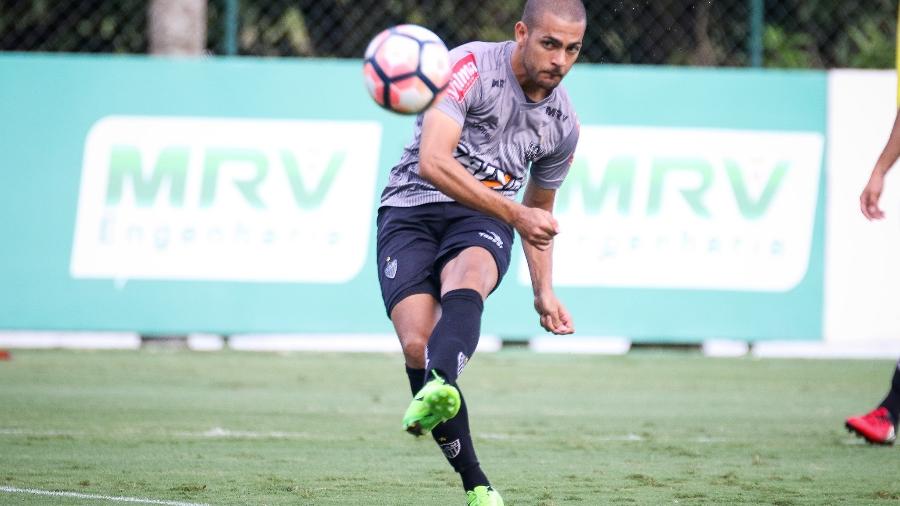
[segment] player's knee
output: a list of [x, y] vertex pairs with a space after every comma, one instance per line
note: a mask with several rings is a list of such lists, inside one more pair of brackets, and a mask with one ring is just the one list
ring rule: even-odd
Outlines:
[[498, 275], [496, 265], [490, 253], [481, 248], [471, 248], [447, 264], [442, 274], [442, 287], [444, 292], [459, 288], [470, 288], [480, 292], [484, 298], [490, 292], [496, 283]]
[[425, 357], [425, 350], [427, 343], [427, 338], [420, 336], [400, 336], [401, 347], [407, 363], [412, 366], [417, 367], [424, 367]]

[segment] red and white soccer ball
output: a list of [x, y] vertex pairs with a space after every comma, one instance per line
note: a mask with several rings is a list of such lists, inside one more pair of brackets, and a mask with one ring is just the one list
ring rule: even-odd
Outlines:
[[367, 90], [377, 104], [391, 111], [403, 114], [416, 114], [426, 109], [433, 104], [447, 85], [451, 76], [451, 70], [448, 50], [439, 37], [429, 30], [418, 25], [406, 24], [386, 29], [373, 38], [365, 51], [364, 76]]

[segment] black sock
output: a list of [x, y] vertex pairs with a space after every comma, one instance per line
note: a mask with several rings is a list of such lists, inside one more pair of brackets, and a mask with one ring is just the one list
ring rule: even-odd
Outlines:
[[900, 362], [899, 360], [897, 366], [894, 371], [891, 388], [887, 395], [880, 405], [886, 408], [889, 412], [895, 424], [898, 424], [898, 415], [900, 415]]
[[466, 491], [473, 490], [475, 486], [489, 485], [489, 481], [481, 469], [475, 452], [469, 429], [468, 416], [465, 400], [461, 393], [461, 408], [455, 417], [436, 426], [432, 431], [432, 436], [440, 447], [449, 463], [460, 476]]
[[[432, 436], [441, 449], [449, 463], [460, 476], [466, 491], [473, 490], [475, 486], [489, 485], [489, 481], [481, 469], [475, 452], [469, 429], [467, 409], [465, 401], [461, 393], [461, 406], [457, 416], [439, 425], [432, 430]], [[407, 366], [406, 371], [413, 396], [425, 385], [425, 369], [414, 369]]]
[[407, 374], [411, 390], [413, 397], [424, 386], [425, 382], [425, 369], [416, 369], [406, 366], [406, 374]]
[[431, 370], [436, 370], [448, 383], [455, 383], [462, 370], [476, 349], [480, 334], [480, 327], [483, 304], [480, 294], [473, 289], [457, 289], [446, 293], [441, 299], [442, 314], [431, 335], [426, 350], [426, 377], [431, 378]]

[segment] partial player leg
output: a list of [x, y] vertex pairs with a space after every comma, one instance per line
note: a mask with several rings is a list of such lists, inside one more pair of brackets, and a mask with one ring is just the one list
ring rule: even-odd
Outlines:
[[488, 479], [480, 467], [474, 447], [470, 432], [467, 408], [464, 397], [461, 396], [461, 403], [459, 411], [456, 416], [442, 424], [437, 425], [431, 432], [434, 439], [440, 447], [449, 463], [460, 476], [465, 490], [470, 491], [479, 486], [490, 486]]
[[414, 435], [419, 436], [429, 431], [436, 425], [456, 415], [461, 403], [460, 395], [455, 386], [446, 383], [443, 379], [435, 378], [430, 381], [425, 376], [425, 351], [430, 331], [435, 327], [435, 323], [442, 310], [431, 294], [415, 294], [405, 298], [395, 305], [391, 312], [391, 318], [403, 349], [410, 383], [413, 388], [414, 398], [404, 416], [403, 423], [404, 429]]
[[[431, 335], [427, 349], [426, 367], [439, 371], [444, 371], [448, 378], [457, 378], [474, 352], [478, 342], [483, 301], [496, 288], [509, 266], [513, 234], [511, 227], [499, 221], [461, 206], [448, 209], [451, 224], [441, 244], [441, 290], [442, 317]], [[503, 501], [499, 493], [492, 489], [478, 462], [470, 433], [466, 405], [463, 400], [459, 414], [451, 420], [437, 426], [432, 433], [461, 477], [467, 493], [467, 504], [477, 506], [502, 506]]]
[[[446, 283], [447, 289], [435, 314], [440, 316], [435, 324], [431, 319], [433, 329], [427, 348], [429, 356], [434, 356], [433, 343], [438, 343], [438, 348], [459, 357], [460, 352], [466, 359], [454, 360], [447, 376], [455, 380], [477, 344], [480, 331], [480, 321], [483, 304], [481, 294], [474, 290], [458, 287], [464, 283], [486, 277], [486, 281], [481, 283], [483, 292], [488, 293], [496, 283], [496, 268], [490, 254], [479, 248], [471, 248], [471, 251], [464, 251], [445, 265], [442, 284]], [[480, 467], [470, 433], [467, 409], [463, 398], [460, 394], [459, 410], [455, 416], [430, 428], [432, 436], [439, 445], [448, 461], [460, 476], [466, 491], [472, 491], [479, 487], [484, 488], [485, 493], [497, 494], [488, 488], [490, 483]], [[422, 323], [427, 318], [413, 317], [413, 314], [424, 315], [424, 309], [413, 309], [427, 304], [425, 299], [416, 300], [413, 295], [397, 305], [391, 316], [407, 357], [407, 373], [411, 389], [415, 397], [408, 411], [415, 415], [423, 405], [418, 399], [426, 389], [426, 379], [430, 378], [424, 368], [415, 367], [420, 364], [414, 354], [422, 349], [424, 341], [419, 339], [425, 327]], [[478, 273], [465, 267], [467, 263], [477, 265]], [[430, 424], [435, 419], [429, 418], [418, 426]], [[440, 385], [444, 382], [432, 380], [430, 385]], [[442, 369], [430, 369], [441, 376]], [[442, 341], [446, 335], [451, 338]], [[457, 335], [464, 336], [458, 340]]]
[[[385, 306], [398, 334], [409, 368], [424, 368], [424, 349], [439, 313], [439, 281], [435, 273], [435, 261], [439, 254], [439, 240], [444, 234], [447, 222], [443, 214], [443, 206], [425, 205], [409, 208], [386, 207], [379, 210], [376, 252], [380, 262], [379, 281]], [[412, 433], [420, 435], [441, 421], [451, 418], [459, 410], [460, 398], [456, 388], [442, 382], [426, 384], [421, 394], [416, 396], [404, 419], [404, 426]]]
[[479, 339], [483, 302], [497, 286], [509, 267], [513, 237], [512, 227], [494, 218], [457, 204], [447, 204], [446, 215], [450, 223], [441, 241], [437, 264], [440, 272], [440, 291], [442, 315], [430, 338], [426, 352], [426, 368], [429, 372], [436, 371], [450, 383], [454, 383], [475, 350]]
[[430, 337], [426, 351], [426, 376], [435, 371], [448, 382], [454, 383], [475, 351], [480, 335], [480, 327], [484, 300], [497, 284], [498, 270], [493, 257], [488, 251], [480, 247], [470, 247], [463, 250], [445, 265], [441, 273], [441, 301], [442, 315]]
[[[431, 431], [432, 437], [439, 446], [448, 462], [460, 476], [464, 489], [468, 492], [480, 489], [485, 489], [483, 493], [487, 493], [490, 486], [489, 480], [480, 467], [470, 433], [467, 409], [465, 401], [461, 394], [461, 403], [459, 411], [455, 417], [437, 425]], [[415, 396], [424, 386], [424, 369], [415, 369], [407, 366], [406, 370], [412, 394]]]
[[[434, 328], [442, 310], [432, 296], [425, 294], [417, 294], [406, 298], [395, 306], [392, 317], [396, 331], [400, 339], [406, 362], [406, 372], [412, 393], [415, 398], [425, 385], [424, 352], [428, 337]], [[476, 456], [469, 429], [468, 414], [464, 399], [460, 393], [460, 407], [456, 416], [432, 428], [431, 433], [454, 470], [459, 473], [465, 490], [471, 491], [480, 486], [489, 486], [489, 481], [481, 469]]]
[[437, 300], [431, 294], [421, 293], [407, 296], [393, 307], [390, 317], [401, 345], [407, 367], [409, 369], [422, 371], [420, 384], [413, 393], [417, 391], [424, 385], [425, 375], [425, 350], [429, 337], [441, 315], [441, 308]]
[[[426, 376], [436, 373], [450, 383], [455, 384], [464, 367], [475, 351], [480, 335], [480, 325], [483, 308], [483, 300], [497, 284], [498, 276], [497, 266], [491, 254], [481, 247], [471, 247], [463, 250], [445, 265], [441, 274], [442, 295], [441, 300], [442, 315], [431, 334], [426, 351]], [[470, 433], [467, 408], [462, 397], [458, 415], [432, 429], [432, 435], [441, 448], [449, 462], [460, 475], [464, 487], [470, 494], [481, 493], [475, 504], [487, 504], [487, 498], [500, 498], [490, 487], [489, 481], [480, 467]]]
[[456, 254], [442, 269], [441, 280], [443, 294], [441, 298], [441, 314], [429, 338], [425, 353], [426, 384], [417, 392], [404, 417], [404, 425], [407, 431], [417, 436], [429, 431], [439, 423], [451, 419], [457, 414], [461, 401], [455, 382], [467, 362], [475, 350], [479, 337], [483, 298], [497, 283], [497, 268], [490, 253], [479, 247], [470, 247]]
[[868, 442], [874, 444], [893, 444], [896, 438], [896, 430], [900, 408], [900, 362], [899, 360], [896, 368], [895, 366], [891, 387], [889, 392], [878, 408], [866, 414], [852, 417], [846, 420], [845, 425], [848, 430], [862, 437]]
[[[488, 485], [489, 482], [481, 469], [475, 452], [470, 433], [467, 409], [465, 401], [461, 394], [461, 402], [459, 411], [455, 417], [434, 427], [431, 432], [432, 436], [441, 449], [449, 463], [461, 477], [465, 490], [472, 490], [479, 485]], [[407, 366], [406, 371], [409, 381], [411, 391], [414, 396], [421, 390], [425, 383], [424, 378], [424, 369], [415, 369]]]
[[[460, 252], [443, 267], [441, 276], [442, 294], [440, 306], [441, 315], [427, 341], [428, 345], [425, 349], [425, 385], [415, 396], [404, 417], [404, 426], [409, 433], [419, 436], [432, 429], [438, 424], [456, 416], [462, 401], [454, 382], [478, 345], [483, 298], [497, 283], [497, 267], [490, 253], [479, 247], [470, 247]], [[411, 335], [422, 331], [421, 322], [425, 311], [415, 310], [417, 302], [408, 297], [396, 305], [391, 315], [398, 333], [402, 335], [407, 327], [414, 329]], [[401, 342], [411, 341], [411, 337], [401, 337]], [[407, 364], [414, 367], [419, 364], [407, 360]]]
[[[416, 211], [412, 209], [379, 215], [378, 255], [385, 267], [379, 274], [384, 299], [402, 346], [406, 362], [406, 371], [414, 397], [405, 419], [412, 413], [418, 426], [404, 422], [406, 428], [430, 429], [449, 462], [460, 475], [467, 493], [469, 505], [502, 505], [502, 499], [490, 486], [479, 465], [469, 431], [468, 415], [464, 400], [455, 385], [433, 379], [426, 384], [426, 345], [436, 332], [440, 335], [438, 321], [444, 321], [443, 327], [452, 328], [456, 316], [445, 320], [447, 313], [437, 301], [441, 294], [434, 279], [434, 291], [427, 286], [431, 281], [422, 275], [422, 262], [433, 238], [444, 234], [433, 235], [423, 228], [430, 222], [423, 212], [409, 220], [405, 215]], [[474, 329], [465, 333], [473, 335], [466, 357], [472, 355], [478, 338], [482, 300], [497, 284], [499, 263], [482, 250], [465, 251], [473, 239], [502, 249], [505, 241], [506, 250], [498, 253], [505, 271], [509, 261], [508, 249], [512, 242], [511, 231], [493, 223], [474, 221], [450, 236], [456, 239], [442, 244], [442, 250], [430, 254], [431, 263], [438, 257], [445, 287], [443, 294], [451, 315], [458, 313], [458, 305], [468, 306], [474, 301], [463, 292], [461, 297], [447, 293], [457, 289], [471, 288], [462, 285], [474, 278], [483, 278], [475, 300], [478, 307]], [[458, 394], [458, 413], [442, 423], [425, 400], [427, 395], [436, 393]], [[500, 230], [502, 240], [495, 235], [480, 234], [485, 228]], [[488, 277], [467, 267], [476, 263], [480, 269], [487, 269]], [[453, 367], [454, 378], [460, 373], [458, 360]], [[448, 224], [442, 214], [440, 224]], [[472, 210], [461, 210], [471, 216]]]
[[885, 399], [881, 402], [880, 406], [885, 408], [889, 413], [894, 424], [896, 425], [900, 419], [900, 392], [900, 362], [899, 360], [894, 370], [891, 387]]

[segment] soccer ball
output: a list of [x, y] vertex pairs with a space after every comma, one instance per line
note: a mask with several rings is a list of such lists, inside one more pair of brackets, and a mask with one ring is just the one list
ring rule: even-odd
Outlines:
[[439, 37], [429, 30], [417, 25], [405, 24], [386, 29], [373, 38], [365, 51], [364, 72], [365, 83], [369, 93], [378, 105], [393, 112], [404, 114], [416, 114], [426, 109], [434, 103], [446, 87], [451, 77], [451, 71], [448, 50]]

